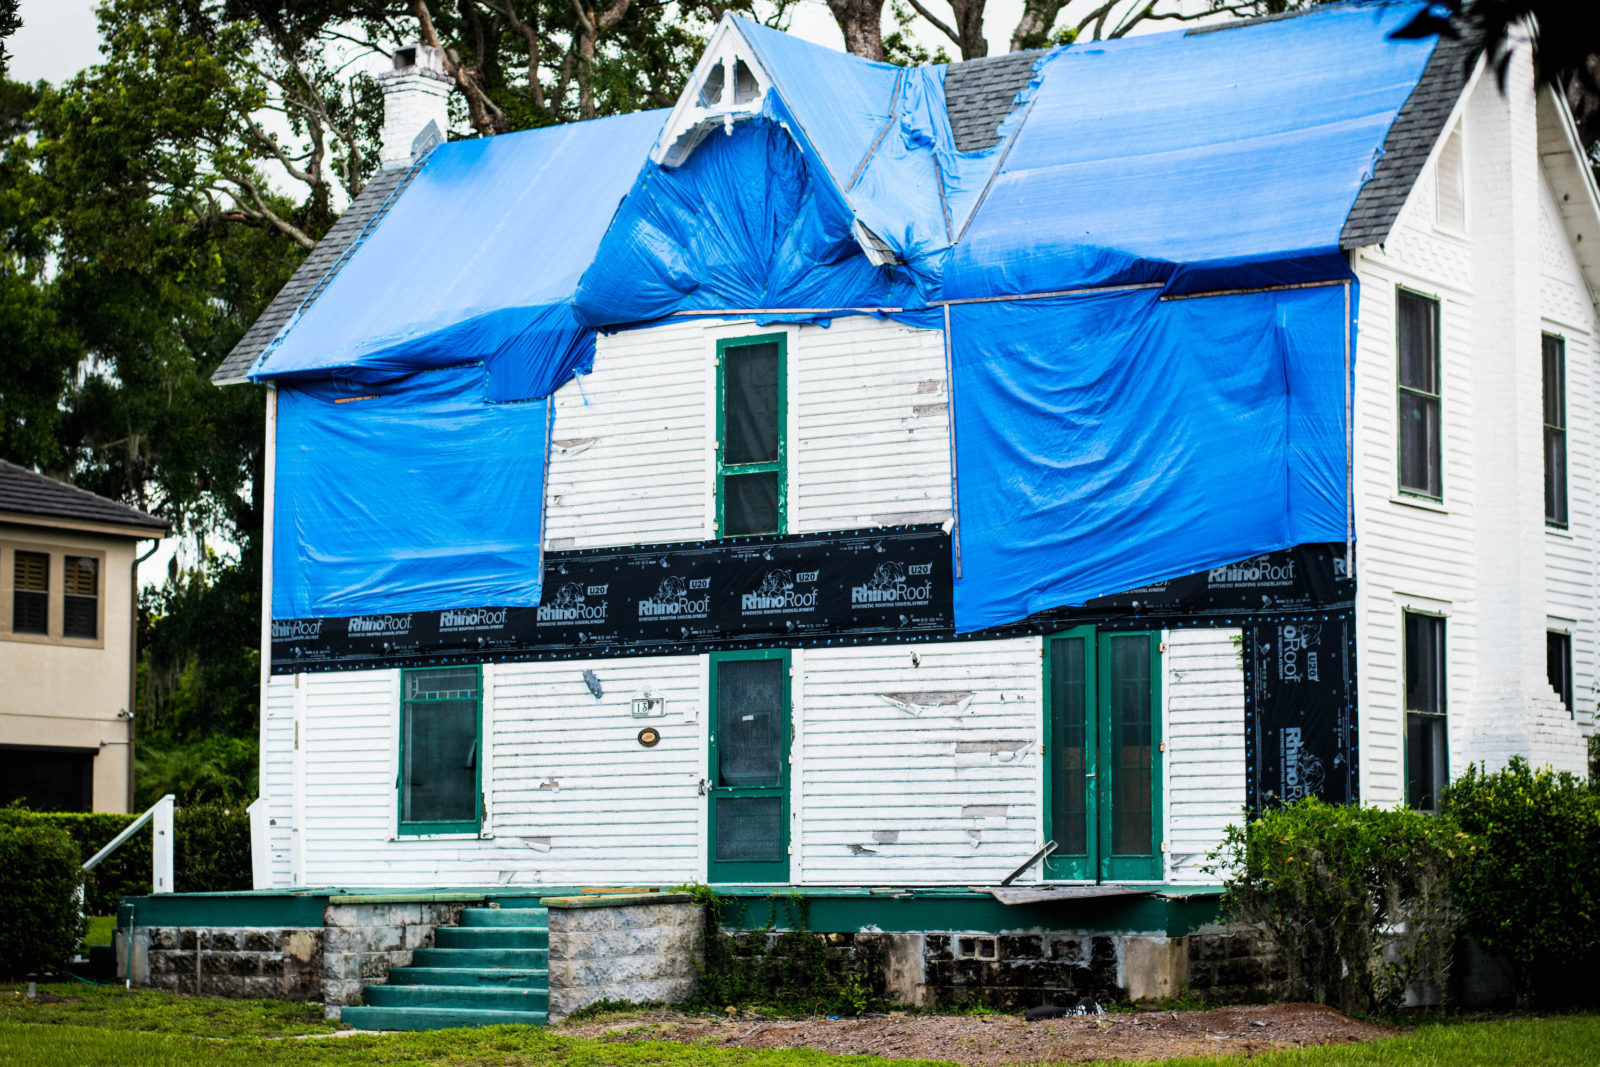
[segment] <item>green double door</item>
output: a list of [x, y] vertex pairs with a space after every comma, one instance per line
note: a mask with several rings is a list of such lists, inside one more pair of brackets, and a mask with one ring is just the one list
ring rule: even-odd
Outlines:
[[1045, 838], [1057, 842], [1057, 849], [1043, 862], [1046, 879], [1107, 882], [1158, 880], [1163, 877], [1161, 846], [1161, 668], [1159, 634], [1152, 632], [1099, 632], [1093, 627], [1080, 627], [1046, 638], [1044, 648], [1045, 738]]
[[790, 879], [789, 848], [789, 759], [792, 730], [790, 708], [790, 663], [788, 650], [771, 649], [711, 654], [710, 664], [709, 776], [707, 780], [709, 840], [707, 878], [708, 883], [788, 883]]

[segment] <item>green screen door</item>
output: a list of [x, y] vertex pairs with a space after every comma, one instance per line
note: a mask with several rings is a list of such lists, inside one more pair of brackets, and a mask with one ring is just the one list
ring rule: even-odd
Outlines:
[[774, 882], [789, 882], [788, 830], [789, 814], [790, 681], [788, 652], [782, 649], [713, 654], [711, 658], [711, 731], [709, 739], [709, 846], [708, 883]]
[[1092, 627], [1079, 627], [1046, 639], [1044, 648], [1046, 743], [1044, 795], [1046, 839], [1056, 841], [1057, 848], [1043, 863], [1049, 879], [1092, 881], [1148, 880], [1162, 877], [1160, 846], [1160, 710], [1158, 634], [1147, 632], [1098, 632]]

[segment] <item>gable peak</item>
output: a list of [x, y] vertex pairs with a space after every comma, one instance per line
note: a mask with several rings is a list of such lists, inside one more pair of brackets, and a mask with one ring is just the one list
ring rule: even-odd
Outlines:
[[658, 164], [675, 167], [681, 165], [710, 131], [720, 126], [730, 134], [735, 123], [761, 115], [773, 79], [739, 29], [734, 15], [724, 14], [661, 133], [650, 158]]

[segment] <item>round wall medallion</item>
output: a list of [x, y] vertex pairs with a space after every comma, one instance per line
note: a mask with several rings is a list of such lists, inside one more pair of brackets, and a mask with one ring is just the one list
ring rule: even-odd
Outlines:
[[645, 747], [653, 747], [661, 740], [661, 736], [658, 730], [652, 727], [647, 727], [640, 730], [637, 736], [638, 742]]

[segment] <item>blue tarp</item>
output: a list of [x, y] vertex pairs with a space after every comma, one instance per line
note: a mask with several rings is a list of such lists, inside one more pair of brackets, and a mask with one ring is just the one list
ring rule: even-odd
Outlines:
[[[1175, 33], [1056, 49], [1042, 57], [992, 149], [958, 153], [944, 106], [944, 68], [903, 69], [859, 60], [738, 20], [738, 29], [773, 82], [760, 117], [711, 132], [678, 168], [647, 160], [664, 119], [661, 112], [445, 146], [436, 152], [317, 302], [290, 326], [252, 375], [285, 382], [331, 377], [362, 388], [426, 368], [482, 362], [488, 383], [456, 375], [454, 398], [436, 397], [425, 375], [383, 389], [383, 402], [439, 413], [441, 423], [373, 422], [355, 439], [319, 385], [287, 390], [279, 447], [326, 449], [347, 458], [279, 464], [280, 532], [305, 548], [281, 573], [299, 584], [273, 611], [317, 615], [407, 607], [531, 604], [537, 595], [537, 500], [545, 426], [487, 420], [476, 457], [436, 470], [422, 451], [456, 434], [467, 403], [545, 396], [593, 358], [592, 329], [649, 324], [669, 316], [765, 308], [764, 318], [819, 321], [851, 309], [894, 309], [903, 321], [939, 328], [949, 303], [959, 540], [957, 627], [967, 632], [1304, 541], [1345, 538], [1344, 285], [1173, 301], [1178, 294], [1349, 279], [1338, 234], [1435, 42], [1391, 38], [1421, 4], [1364, 3], [1327, 7], [1288, 19], [1194, 35]], [[462, 520], [446, 537], [372, 499], [403, 483], [409, 495], [449, 495]], [[370, 486], [286, 486], [286, 481], [357, 471], [352, 455], [376, 471]], [[897, 265], [872, 267], [851, 232], [859, 222], [893, 251]], [[1154, 287], [1068, 297], [1040, 295], [1130, 283]], [[322, 530], [350, 514], [364, 534]], [[533, 404], [503, 418], [544, 419]], [[433, 560], [458, 545], [447, 570]]]
[[482, 605], [530, 606], [539, 603], [544, 459], [548, 439], [547, 402], [489, 403], [482, 368], [468, 365], [415, 373], [357, 393], [332, 380], [298, 381], [279, 385], [274, 516], [272, 613], [282, 619], [363, 615]]
[[286, 326], [250, 373], [253, 380], [330, 375], [353, 381], [372, 381], [429, 368], [481, 361], [488, 369], [493, 399], [543, 397], [593, 361], [593, 333], [570, 312], [572, 292], [665, 120], [665, 112], [656, 111], [446, 144], [431, 152], [370, 234], [359, 243], [322, 294]]

